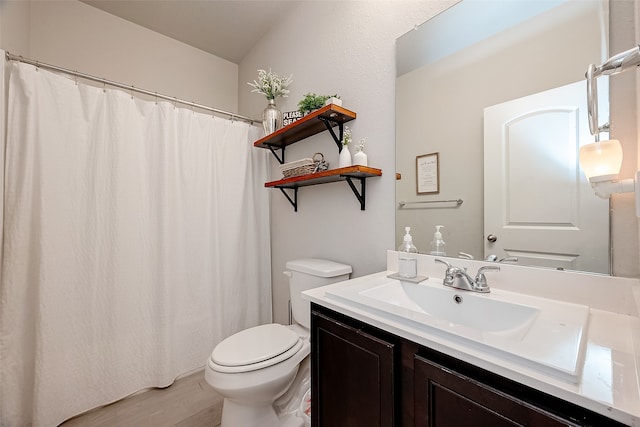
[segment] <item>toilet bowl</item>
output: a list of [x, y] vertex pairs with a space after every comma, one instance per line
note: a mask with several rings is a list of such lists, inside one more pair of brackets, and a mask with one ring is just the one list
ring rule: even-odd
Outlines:
[[[205, 369], [205, 379], [224, 399], [221, 427], [302, 427], [304, 421], [298, 411], [285, 409], [293, 406], [298, 407], [306, 390], [289, 390], [293, 385], [308, 384], [309, 369], [299, 369], [310, 353], [309, 331], [310, 315], [309, 302], [302, 298], [302, 291], [348, 279], [352, 267], [347, 265], [319, 259], [302, 259], [287, 262], [285, 274], [289, 277], [292, 316], [295, 323], [291, 325], [271, 324], [261, 325], [238, 332], [219, 343], [212, 352]], [[273, 404], [286, 393], [286, 397], [294, 401], [294, 405]]]
[[[309, 355], [310, 345], [306, 335], [300, 335], [298, 331], [279, 324], [267, 324], [241, 331], [218, 345], [209, 359], [205, 373], [205, 380], [224, 398], [222, 422], [222, 426], [281, 426], [282, 424], [273, 406], [274, 401], [284, 394], [294, 381], [301, 361]], [[234, 351], [240, 356], [237, 361], [230, 359]], [[215, 354], [222, 346], [227, 355]]]

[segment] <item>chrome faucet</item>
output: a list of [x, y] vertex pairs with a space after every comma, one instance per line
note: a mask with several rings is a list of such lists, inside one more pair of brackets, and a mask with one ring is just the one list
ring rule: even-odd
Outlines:
[[446, 265], [447, 267], [443, 281], [443, 285], [458, 289], [467, 290], [475, 292], [486, 293], [490, 292], [484, 272], [490, 270], [500, 270], [500, 266], [484, 266], [479, 268], [475, 278], [470, 277], [465, 268], [453, 266], [446, 261], [436, 258], [435, 261]]

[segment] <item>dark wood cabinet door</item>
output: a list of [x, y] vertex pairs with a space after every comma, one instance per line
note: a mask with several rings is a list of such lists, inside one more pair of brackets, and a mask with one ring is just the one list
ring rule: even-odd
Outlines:
[[397, 346], [393, 343], [372, 335], [356, 324], [347, 324], [313, 309], [311, 326], [312, 330], [312, 369], [311, 373], [312, 389], [312, 427], [389, 427], [394, 425], [395, 409], [395, 389], [394, 360]]
[[499, 427], [530, 426], [534, 427], [575, 426], [576, 424], [566, 421], [500, 391], [487, 384], [482, 383], [416, 355], [414, 359], [414, 426], [427, 427]]

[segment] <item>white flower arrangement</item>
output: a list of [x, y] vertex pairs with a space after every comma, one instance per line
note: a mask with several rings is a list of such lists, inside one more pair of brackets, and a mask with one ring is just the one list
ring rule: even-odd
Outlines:
[[286, 78], [276, 74], [271, 71], [267, 72], [264, 70], [258, 70], [258, 81], [254, 80], [252, 84], [251, 82], [246, 83], [254, 88], [251, 92], [263, 94], [268, 100], [272, 100], [278, 97], [287, 97], [290, 91], [286, 88], [292, 83], [292, 75]]
[[342, 135], [342, 145], [349, 145], [349, 144], [351, 141], [351, 129], [348, 128], [350, 127], [345, 125], [344, 129], [344, 133]]
[[348, 146], [352, 139], [352, 134], [351, 129], [347, 126], [345, 124], [344, 129], [342, 143], [343, 146]]
[[359, 143], [358, 147], [357, 147], [359, 151], [364, 151], [365, 145], [365, 137], [361, 138]]

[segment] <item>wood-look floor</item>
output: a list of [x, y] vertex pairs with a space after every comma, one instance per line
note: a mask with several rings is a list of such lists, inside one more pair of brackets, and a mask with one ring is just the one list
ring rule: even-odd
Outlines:
[[95, 409], [64, 422], [58, 427], [216, 427], [220, 426], [223, 399], [205, 382], [203, 370], [175, 381], [171, 386], [164, 389], [151, 389], [103, 407]]

